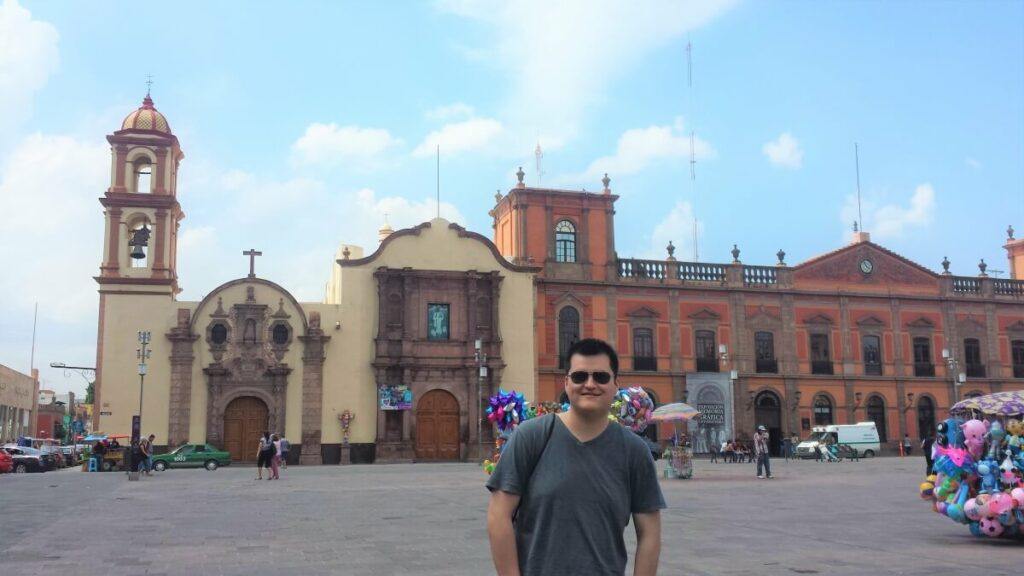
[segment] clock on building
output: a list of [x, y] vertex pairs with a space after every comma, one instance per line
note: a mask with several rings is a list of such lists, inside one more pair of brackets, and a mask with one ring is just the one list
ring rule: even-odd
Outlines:
[[873, 270], [873, 263], [868, 259], [862, 259], [859, 265], [861, 271], [865, 274], [871, 274]]

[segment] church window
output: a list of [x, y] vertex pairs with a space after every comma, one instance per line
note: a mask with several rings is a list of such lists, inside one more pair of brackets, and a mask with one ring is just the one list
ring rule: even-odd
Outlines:
[[559, 311], [558, 322], [558, 341], [559, 367], [564, 369], [569, 367], [568, 352], [572, 345], [580, 339], [580, 319], [578, 310], [571, 306], [566, 306]]
[[555, 227], [556, 262], [576, 262], [576, 229], [572, 222], [565, 220], [560, 220]]
[[138, 193], [150, 193], [152, 188], [152, 166], [148, 158], [141, 157], [133, 163], [134, 183], [135, 181], [134, 191]]
[[427, 308], [427, 332], [428, 340], [448, 340], [450, 336], [450, 308], [449, 304], [430, 303]]
[[289, 337], [289, 332], [288, 327], [283, 324], [278, 324], [274, 326], [272, 333], [272, 337], [274, 344], [281, 345], [287, 344]]
[[216, 345], [224, 344], [227, 340], [227, 327], [222, 324], [217, 324], [212, 327], [210, 338], [212, 343]]
[[256, 324], [255, 320], [250, 318], [246, 320], [245, 325], [243, 336], [243, 342], [246, 344], [255, 344], [256, 340]]

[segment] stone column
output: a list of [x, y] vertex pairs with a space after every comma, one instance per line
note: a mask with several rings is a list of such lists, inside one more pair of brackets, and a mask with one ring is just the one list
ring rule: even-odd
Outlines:
[[171, 369], [168, 414], [168, 429], [167, 446], [172, 447], [189, 441], [190, 430], [192, 375], [193, 364], [195, 360], [193, 346], [198, 337], [190, 331], [190, 309], [178, 309], [177, 325], [165, 335], [171, 342], [170, 365]]
[[314, 311], [309, 313], [309, 322], [305, 335], [298, 338], [304, 343], [302, 387], [301, 444], [300, 464], [322, 464], [321, 454], [323, 394], [323, 365], [325, 357], [325, 346], [331, 337], [325, 335], [320, 325], [320, 314]]

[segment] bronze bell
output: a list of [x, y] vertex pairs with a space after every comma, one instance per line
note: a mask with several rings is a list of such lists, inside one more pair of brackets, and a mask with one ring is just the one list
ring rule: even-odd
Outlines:
[[134, 245], [131, 252], [130, 257], [134, 259], [141, 260], [146, 258], [146, 255], [143, 249], [143, 245]]

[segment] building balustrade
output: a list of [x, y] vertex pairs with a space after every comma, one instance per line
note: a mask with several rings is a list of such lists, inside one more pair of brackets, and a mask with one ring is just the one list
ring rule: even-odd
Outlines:
[[1024, 298], [1024, 280], [1002, 279], [995, 279], [992, 281], [993, 287], [993, 293], [998, 296], [1011, 296], [1019, 298]]
[[972, 277], [966, 277], [954, 276], [952, 280], [952, 289], [955, 294], [981, 294], [981, 279]]
[[777, 268], [770, 266], [743, 266], [743, 280], [745, 286], [770, 286], [777, 284]]

